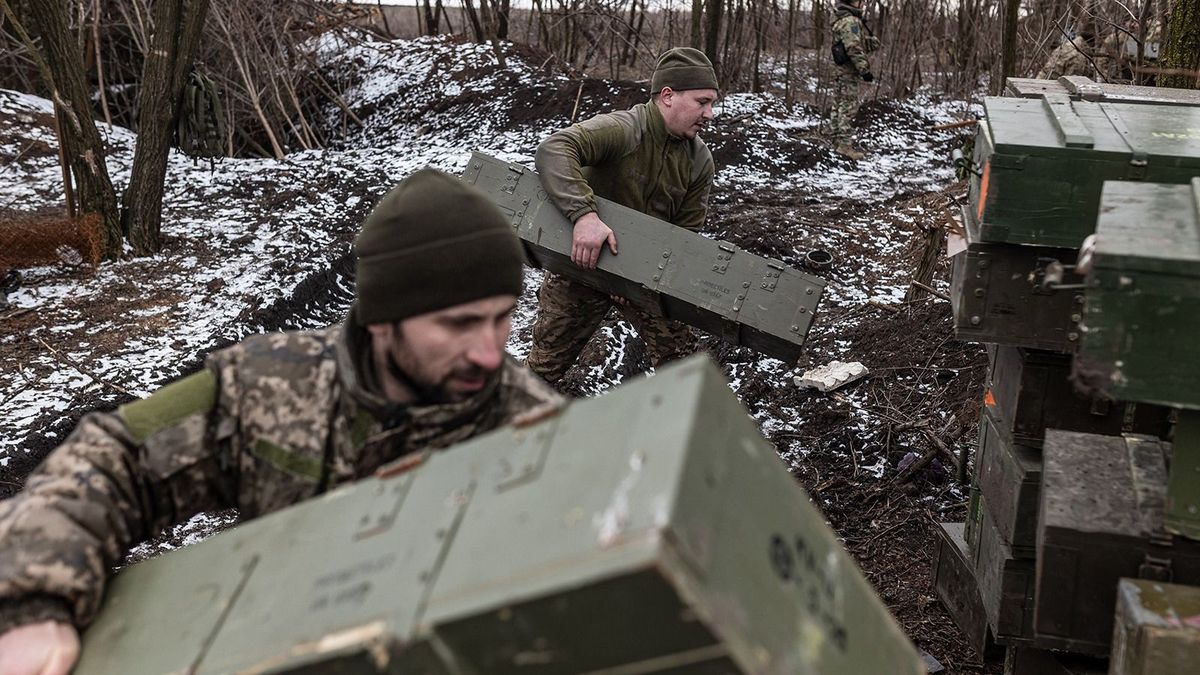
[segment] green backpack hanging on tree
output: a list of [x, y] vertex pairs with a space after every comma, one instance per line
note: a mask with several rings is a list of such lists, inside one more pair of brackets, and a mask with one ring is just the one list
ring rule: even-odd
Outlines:
[[183, 90], [177, 126], [177, 146], [183, 153], [194, 158], [204, 158], [213, 159], [225, 156], [226, 122], [220, 97], [219, 87], [209, 78], [194, 69], [190, 74]]

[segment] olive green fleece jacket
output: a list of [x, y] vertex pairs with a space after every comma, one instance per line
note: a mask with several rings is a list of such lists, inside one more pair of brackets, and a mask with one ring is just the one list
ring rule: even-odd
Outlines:
[[583, 215], [596, 210], [596, 195], [690, 230], [699, 230], [705, 218], [709, 193], [715, 171], [711, 152], [698, 136], [690, 140], [670, 135], [656, 104], [647, 102], [623, 111], [599, 115], [554, 133], [540, 144], [536, 152], [535, 163], [545, 189], [557, 207], [573, 222]]

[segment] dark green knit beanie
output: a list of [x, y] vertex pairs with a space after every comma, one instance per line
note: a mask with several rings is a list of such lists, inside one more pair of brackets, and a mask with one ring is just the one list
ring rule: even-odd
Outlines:
[[706, 55], [697, 49], [684, 47], [670, 49], [659, 57], [651, 81], [652, 94], [658, 94], [665, 86], [677, 91], [695, 89], [718, 89], [717, 81], [712, 64]]
[[513, 227], [485, 193], [435, 169], [422, 169], [403, 180], [382, 199], [367, 218], [353, 248], [357, 259], [357, 297], [354, 314], [359, 325], [395, 322], [410, 317], [493, 296], [521, 294], [523, 278], [523, 252]]

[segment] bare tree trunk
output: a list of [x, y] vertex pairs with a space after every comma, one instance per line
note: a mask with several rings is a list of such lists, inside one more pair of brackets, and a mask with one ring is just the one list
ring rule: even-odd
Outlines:
[[1014, 75], [1016, 71], [1017, 47], [1017, 35], [1020, 4], [1020, 0], [1004, 0], [1004, 21], [1002, 29], [1002, 38], [1001, 61], [998, 77], [991, 84], [991, 91], [993, 95], [999, 95], [1003, 90], [1005, 79]]
[[391, 31], [387, 14], [387, 11], [383, 5], [381, 0], [377, 0], [377, 7], [380, 13], [380, 17], [383, 24], [384, 34], [389, 38], [395, 38], [395, 34]]
[[[552, 50], [553, 48], [549, 27], [547, 25], [545, 17], [545, 11], [541, 0], [533, 0], [534, 10], [537, 15], [539, 40], [544, 47]], [[469, 3], [470, 0], [464, 0]]]
[[507, 67], [505, 58], [503, 52], [496, 34], [496, 20], [492, 12], [492, 8], [489, 4], [490, 0], [480, 0], [480, 17], [486, 37], [491, 44], [499, 66], [502, 70]]
[[[500, 40], [507, 40], [509, 36], [510, 8], [510, 0], [491, 0], [495, 3], [493, 8], [496, 19], [496, 37]], [[489, 0], [481, 0], [485, 2]]]
[[423, 4], [424, 18], [426, 30], [425, 34], [430, 36], [437, 35], [439, 31], [438, 18], [431, 5], [430, 0], [423, 0]]
[[703, 37], [702, 26], [704, 0], [693, 0], [691, 12], [691, 32], [690, 47], [697, 49], [701, 49], [703, 45], [702, 41]]
[[733, 17], [732, 21], [725, 25], [723, 45], [719, 59], [713, 59], [715, 70], [719, 62], [721, 66], [717, 71], [719, 81], [725, 82], [727, 87], [733, 88], [740, 78], [740, 59], [736, 57], [740, 55], [740, 48], [734, 58], [730, 57], [731, 44], [735, 37], [740, 41], [743, 26], [744, 0], [736, 0], [736, 6], [730, 9], [727, 4], [724, 13], [727, 19], [730, 13]]
[[761, 93], [762, 87], [760, 73], [761, 57], [764, 39], [763, 18], [763, 9], [756, 3], [751, 5], [751, 10], [754, 14], [753, 18], [754, 32], [754, 48], [753, 65], [752, 88], [753, 93]]
[[826, 35], [826, 30], [827, 10], [825, 8], [824, 0], [814, 0], [813, 4], [812, 25], [812, 46], [818, 53], [818, 59], [824, 56], [823, 51], [824, 40]]
[[445, 23], [447, 34], [453, 35], [456, 32], [450, 16], [444, 4], [443, 0], [436, 0], [435, 6], [435, 10]]
[[[484, 34], [479, 17], [472, 0], [464, 0], [464, 5], [475, 36], [476, 43], [483, 43], [485, 39]], [[540, 0], [535, 1], [540, 7]], [[481, 0], [481, 2], [486, 2], [486, 0]]]
[[[106, 258], [116, 258], [121, 250], [121, 224], [115, 193], [107, 170], [103, 143], [92, 116], [89, 93], [84, 78], [84, 68], [77, 42], [70, 34], [64, 4], [57, 2], [35, 2], [29, 4], [27, 9], [35, 30], [41, 38], [41, 52], [45, 60], [40, 63], [43, 76], [62, 115], [62, 146], [74, 174], [81, 213], [96, 213], [102, 218], [103, 253]], [[6, 0], [0, 0], [5, 13], [15, 28], [23, 32]]]
[[1163, 36], [1162, 52], [1159, 61], [1160, 67], [1178, 72], [1160, 74], [1157, 80], [1159, 86], [1195, 89], [1200, 87], [1200, 0], [1174, 0], [1170, 14], [1170, 19]]
[[143, 255], [161, 250], [161, 216], [167, 160], [183, 86], [190, 69], [208, 11], [210, 0], [158, 0], [154, 7], [154, 32], [150, 52], [147, 56], [139, 101], [139, 129], [130, 182], [123, 199], [122, 224], [136, 255]]
[[107, 99], [106, 85], [105, 81], [99, 27], [99, 20], [101, 12], [100, 0], [93, 0], [92, 11], [91, 35], [94, 53], [96, 75], [101, 107], [106, 123], [112, 126], [112, 118]]
[[786, 48], [785, 87], [785, 105], [790, 112], [794, 107], [793, 65], [794, 37], [794, 30], [795, 8], [796, 0], [788, 0], [788, 6]]
[[722, 6], [723, 0], [705, 0], [707, 7], [708, 23], [705, 38], [705, 52], [713, 65], [719, 81], [721, 81], [722, 74], [721, 63], [718, 48], [722, 16], [723, 11]]
[[[630, 17], [626, 31], [625, 42], [621, 55], [620, 62], [633, 65], [633, 47], [641, 32], [642, 24], [638, 20], [638, 16], [639, 0], [631, 0]], [[645, 13], [643, 9], [642, 18], [644, 20]]]

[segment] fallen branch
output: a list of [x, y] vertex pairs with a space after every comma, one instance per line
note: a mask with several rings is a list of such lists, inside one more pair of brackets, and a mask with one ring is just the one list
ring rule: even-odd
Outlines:
[[932, 126], [927, 128], [928, 131], [941, 131], [975, 126], [979, 120], [973, 119]]
[[910, 281], [910, 285], [918, 288], [947, 301], [951, 301], [951, 297], [949, 295], [935, 289], [921, 282], [914, 280]]
[[121, 386], [105, 379], [84, 368], [73, 360], [55, 349], [39, 337], [33, 338], [46, 349], [59, 361], [73, 368], [82, 374], [110, 388], [119, 392], [135, 398], [140, 397]]
[[584, 82], [581, 78], [577, 91], [572, 112], [570, 118], [569, 123], [574, 124], [578, 111]]
[[892, 313], [899, 313], [900, 309], [880, 302], [876, 300], [870, 300], [867, 304], [873, 307]]
[[905, 525], [909, 524], [911, 520], [901, 520], [876, 533], [864, 542], [861, 546], [866, 547], [884, 535], [888, 534]]
[[927, 429], [929, 421], [928, 419], [922, 419], [920, 420], [915, 420], [893, 425], [891, 430], [897, 433], [917, 429]]
[[853, 437], [847, 434], [847, 441], [853, 465], [853, 477], [856, 478], [859, 476], [859, 464], [856, 450], [854, 446]]
[[34, 140], [29, 142], [12, 160], [2, 167], [0, 167], [0, 175], [16, 164], [36, 143], [38, 141]]
[[1182, 76], [1194, 78], [1200, 81], [1200, 70], [1195, 70], [1184, 68], [1170, 68], [1146, 66], [1132, 68], [1134, 71], [1140, 74], [1149, 74], [1173, 76]]

